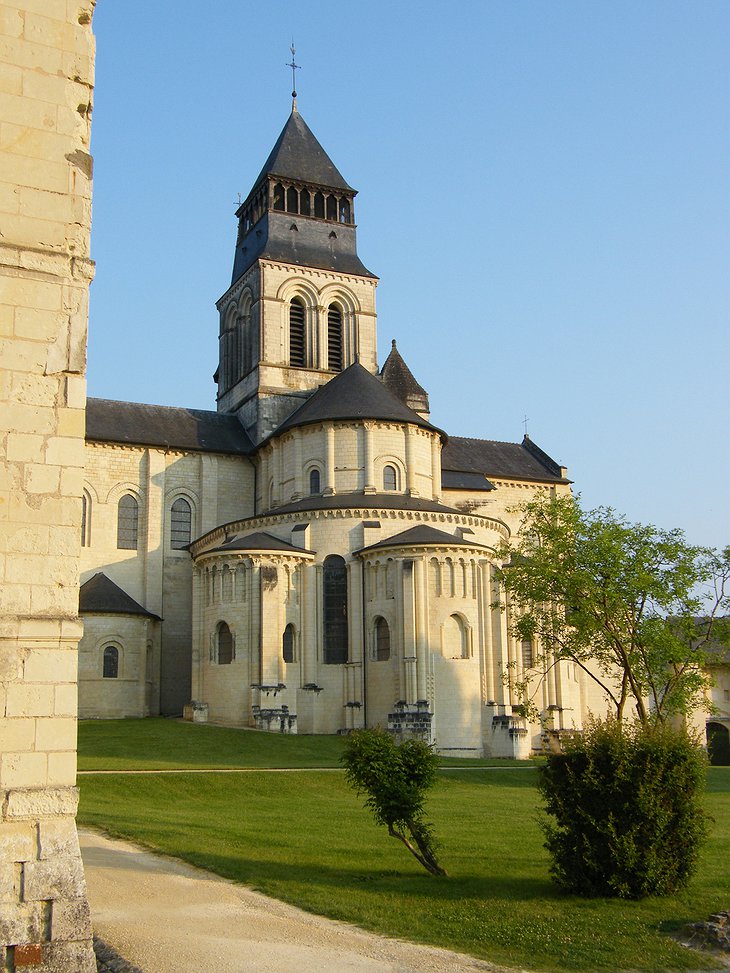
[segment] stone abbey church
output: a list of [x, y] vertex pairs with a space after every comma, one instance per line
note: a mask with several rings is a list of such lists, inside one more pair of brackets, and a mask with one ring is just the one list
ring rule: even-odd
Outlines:
[[[183, 713], [191, 718], [289, 733], [336, 733], [374, 724], [427, 737], [441, 752], [525, 756], [540, 743], [540, 725], [526, 725], [506, 674], [530, 667], [537, 647], [511, 638], [508, 611], [494, 607], [500, 592], [492, 580], [497, 548], [519, 525], [514, 506], [542, 492], [569, 492], [567, 472], [526, 436], [520, 444], [452, 436], [430, 423], [428, 393], [418, 384], [395, 345], [381, 368], [376, 355], [375, 278], [356, 252], [355, 190], [347, 183], [295, 108], [240, 209], [231, 283], [217, 302], [220, 319], [217, 412], [94, 399], [88, 400], [80, 607], [85, 626], [79, 654], [80, 717], [117, 717]], [[541, 686], [540, 707], [547, 726], [570, 729], [604, 707], [580, 670], [563, 663], [550, 669]]]

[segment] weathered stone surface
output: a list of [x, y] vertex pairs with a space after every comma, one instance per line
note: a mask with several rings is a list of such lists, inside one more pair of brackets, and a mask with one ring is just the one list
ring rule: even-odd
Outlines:
[[80, 856], [79, 841], [74, 821], [70, 819], [48, 819], [40, 822], [38, 833], [38, 859], [45, 860], [56, 858], [76, 858]]
[[80, 857], [76, 858], [69, 857], [26, 863], [24, 871], [24, 900], [29, 901], [37, 900], [74, 899], [85, 895], [85, 885]]
[[28, 861], [36, 857], [36, 829], [30, 822], [0, 822], [0, 860], [7, 863]]
[[43, 969], [49, 973], [96, 973], [96, 961], [90, 941], [65, 942], [61, 941], [53, 941], [44, 946], [44, 965]]
[[6, 818], [11, 819], [19, 819], [26, 818], [33, 819], [47, 817], [64, 816], [75, 817], [78, 804], [78, 790], [74, 787], [63, 787], [61, 788], [29, 788], [10, 791], [7, 797]]
[[86, 898], [53, 903], [51, 925], [51, 936], [53, 940], [64, 941], [77, 941], [81, 939], [89, 939], [92, 933], [90, 908]]
[[0, 941], [9, 944], [40, 942], [42, 935], [42, 909], [38, 903], [31, 904], [18, 904], [11, 907], [5, 906], [0, 914]]

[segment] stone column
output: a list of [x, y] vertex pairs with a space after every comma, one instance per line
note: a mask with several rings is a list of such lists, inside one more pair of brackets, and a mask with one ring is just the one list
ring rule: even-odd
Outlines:
[[491, 575], [492, 567], [488, 562], [484, 561], [479, 564], [478, 575], [480, 586], [479, 617], [480, 617], [481, 651], [482, 663], [484, 667], [486, 701], [495, 701], [495, 652], [492, 628], [492, 616], [491, 601], [492, 597], [491, 584]]
[[294, 455], [294, 490], [291, 496], [291, 500], [298, 500], [304, 495], [304, 491], [309, 492], [309, 483], [304, 484], [303, 480], [302, 459], [302, 441], [300, 432], [296, 432], [293, 437]]
[[428, 612], [427, 567], [425, 558], [420, 558], [414, 562], [416, 634], [416, 672], [417, 678], [416, 699], [421, 700], [428, 698], [427, 681], [429, 646]]
[[204, 577], [201, 568], [194, 566], [192, 580], [192, 631], [193, 635], [192, 648], [192, 677], [191, 694], [193, 700], [203, 700], [203, 676], [202, 669], [204, 648], [203, 643], [204, 597], [203, 587]]
[[415, 589], [414, 582], [414, 561], [408, 560], [402, 563], [403, 593], [403, 645], [404, 667], [404, 686], [406, 694], [406, 702], [412, 704], [417, 700], [416, 651]]
[[259, 569], [260, 577], [260, 634], [261, 656], [261, 683], [267, 685], [276, 685], [279, 681], [279, 662], [281, 642], [281, 634], [279, 630], [281, 589], [278, 566], [269, 562], [262, 562]]
[[373, 423], [365, 422], [362, 426], [363, 474], [363, 484], [362, 488], [364, 493], [369, 494], [377, 492], [375, 484], [373, 462]]
[[274, 441], [272, 445], [271, 472], [273, 486], [272, 495], [272, 506], [278, 506], [280, 502], [281, 484], [281, 443]]
[[415, 485], [415, 452], [416, 444], [415, 440], [417, 433], [416, 427], [410, 425], [406, 425], [405, 430], [406, 481], [406, 488], [409, 495], [418, 495]]
[[249, 623], [250, 641], [250, 683], [261, 683], [262, 678], [261, 606], [262, 602], [261, 593], [261, 574], [260, 563], [252, 558], [250, 573]]
[[325, 427], [326, 444], [325, 467], [325, 488], [322, 495], [332, 495], [336, 492], [335, 485], [335, 438], [334, 425], [328, 422]]
[[301, 668], [303, 685], [311, 684], [316, 682], [317, 615], [316, 607], [317, 587], [317, 570], [314, 564], [303, 564], [300, 568], [302, 575], [302, 617], [301, 640], [302, 663]]
[[442, 490], [441, 473], [441, 445], [439, 436], [433, 433], [431, 443], [432, 479], [432, 498], [437, 501], [440, 500]]

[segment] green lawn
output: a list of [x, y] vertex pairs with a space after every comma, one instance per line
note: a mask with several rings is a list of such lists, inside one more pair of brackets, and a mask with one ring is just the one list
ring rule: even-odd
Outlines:
[[[345, 739], [340, 736], [290, 736], [244, 729], [227, 728], [160, 718], [142, 720], [80, 721], [78, 738], [78, 766], [80, 771], [125, 769], [148, 770], [207, 768], [339, 768]], [[480, 760], [475, 761], [452, 758], [442, 758], [444, 767], [525, 765], [518, 761]]]
[[[111, 775], [81, 777], [80, 822], [141, 842], [320, 914], [343, 919], [383, 933], [461, 950], [506, 965], [549, 971], [660, 971], [711, 968], [714, 961], [681, 948], [665, 933], [728, 907], [727, 863], [730, 859], [730, 768], [711, 768], [706, 802], [715, 821], [698, 876], [683, 895], [634, 903], [603, 899], [583, 900], [559, 894], [550, 883], [538, 824], [534, 769], [506, 769], [443, 773], [429, 801], [429, 813], [442, 843], [441, 860], [451, 874], [442, 880], [427, 875], [401, 846], [375, 825], [339, 774], [316, 772], [287, 774]], [[259, 745], [272, 767], [335, 766], [342, 741], [333, 738], [285, 737], [162, 721], [81, 725], [83, 765], [125, 763], [125, 738], [137, 768], [147, 726], [154, 741], [149, 766], [175, 759], [192, 767], [234, 765], [238, 746], [238, 766], [253, 766]]]

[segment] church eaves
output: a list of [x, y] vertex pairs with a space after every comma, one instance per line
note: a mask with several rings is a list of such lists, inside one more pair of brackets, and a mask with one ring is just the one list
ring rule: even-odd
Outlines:
[[369, 420], [407, 423], [438, 432], [445, 441], [446, 434], [408, 407], [387, 388], [383, 383], [360, 364], [355, 362], [318, 389], [305, 403], [282, 423], [273, 434], [272, 439], [287, 430], [295, 427], [328, 421]]
[[476, 542], [467, 540], [454, 534], [450, 534], [426, 524], [422, 524], [408, 529], [368, 547], [360, 549], [357, 553], [363, 553], [381, 549], [396, 547], [432, 547], [437, 546], [444, 547], [464, 547], [484, 549], [485, 546]]

